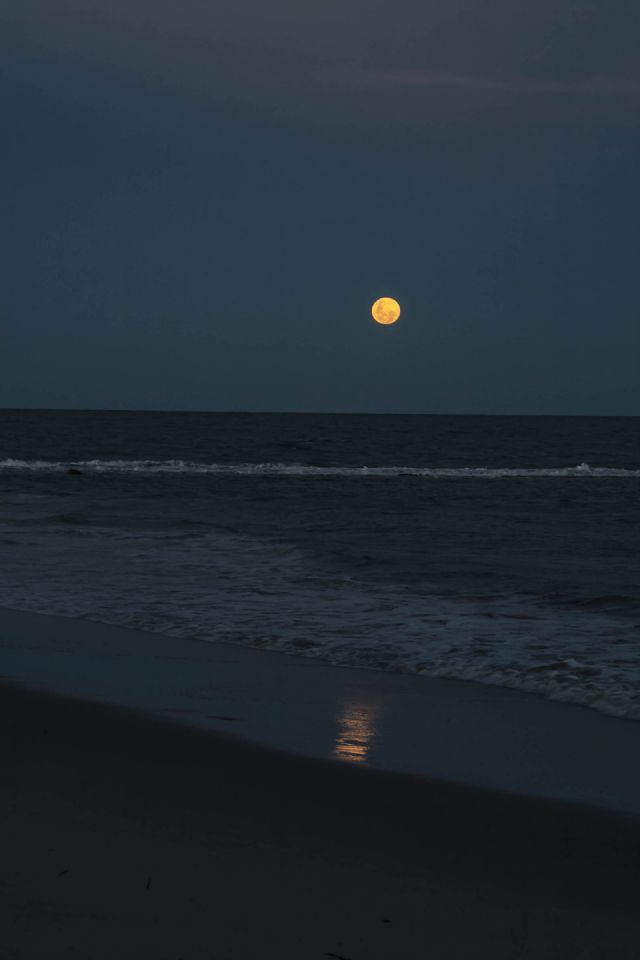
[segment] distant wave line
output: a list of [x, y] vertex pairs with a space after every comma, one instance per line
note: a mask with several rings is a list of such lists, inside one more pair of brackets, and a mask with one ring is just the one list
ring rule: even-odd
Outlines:
[[6, 472], [49, 473], [63, 473], [73, 470], [96, 474], [177, 474], [284, 477], [340, 477], [357, 479], [411, 477], [453, 479], [548, 478], [640, 478], [640, 470], [614, 467], [591, 467], [587, 462], [571, 467], [452, 467], [382, 466], [317, 466], [298, 463], [267, 462], [263, 463], [202, 463], [178, 460], [155, 461], [149, 460], [100, 459], [73, 461], [26, 460], [7, 458], [0, 461], [0, 470]]

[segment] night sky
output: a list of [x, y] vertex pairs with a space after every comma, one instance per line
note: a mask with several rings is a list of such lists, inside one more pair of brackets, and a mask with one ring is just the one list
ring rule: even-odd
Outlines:
[[[0, 295], [0, 406], [458, 413], [640, 414], [639, 226], [640, 222], [640, 7], [635, 0], [115, 0], [1, 0], [0, 10], [1, 221], [5, 247]], [[404, 312], [395, 327], [377, 327], [370, 317], [370, 303], [384, 293], [399, 299]]]

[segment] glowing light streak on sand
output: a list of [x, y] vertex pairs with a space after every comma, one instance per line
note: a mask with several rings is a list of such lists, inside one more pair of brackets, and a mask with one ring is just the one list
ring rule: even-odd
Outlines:
[[376, 734], [375, 711], [370, 705], [353, 702], [344, 703], [342, 712], [338, 718], [338, 731], [333, 752], [334, 756], [338, 759], [356, 763], [361, 763], [366, 761]]

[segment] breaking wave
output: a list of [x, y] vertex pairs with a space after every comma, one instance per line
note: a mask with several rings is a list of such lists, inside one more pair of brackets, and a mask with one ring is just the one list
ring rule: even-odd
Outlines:
[[614, 467], [592, 467], [585, 462], [572, 467], [451, 467], [387, 466], [320, 466], [298, 463], [203, 463], [180, 460], [126, 460], [122, 459], [104, 460], [100, 459], [73, 461], [26, 460], [7, 458], [0, 461], [0, 471], [35, 473], [64, 473], [71, 470], [95, 474], [169, 474], [306, 477], [382, 478], [411, 477], [456, 479], [545, 478], [589, 478], [600, 479], [640, 477], [640, 470]]
[[7, 523], [0, 530], [9, 544], [0, 555], [0, 606], [119, 625], [173, 637], [230, 643], [312, 658], [338, 665], [461, 680], [522, 690], [551, 699], [582, 705], [608, 714], [640, 721], [640, 662], [637, 618], [616, 616], [614, 611], [550, 607], [527, 595], [451, 596], [398, 584], [371, 584], [334, 571], [324, 574], [309, 566], [303, 552], [291, 545], [268, 543], [220, 531], [196, 534], [192, 531], [125, 530], [102, 527], [82, 528], [53, 524], [23, 526]]

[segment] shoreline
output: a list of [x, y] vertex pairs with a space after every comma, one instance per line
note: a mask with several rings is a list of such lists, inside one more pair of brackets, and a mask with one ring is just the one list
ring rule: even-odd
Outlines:
[[614, 813], [296, 756], [130, 711], [1, 684], [0, 725], [5, 773], [0, 790], [3, 859], [0, 869], [0, 923], [7, 957], [52, 960], [74, 954], [90, 959], [157, 957], [169, 960], [241, 960], [338, 956], [355, 960], [384, 960], [389, 957], [482, 958], [635, 957], [640, 926], [635, 893], [640, 856], [640, 820]]
[[126, 708], [294, 754], [511, 793], [574, 802], [640, 815], [640, 777], [636, 760], [640, 746], [640, 724], [606, 716], [582, 707], [546, 701], [532, 694], [471, 683], [332, 666], [318, 661], [228, 644], [179, 639], [86, 621], [0, 609], [0, 675], [7, 681], [58, 694]]

